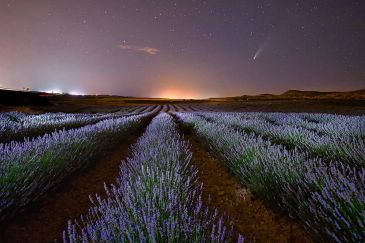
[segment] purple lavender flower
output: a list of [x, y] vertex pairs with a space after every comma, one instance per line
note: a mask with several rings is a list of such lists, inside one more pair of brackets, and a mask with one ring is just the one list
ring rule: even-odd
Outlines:
[[[314, 149], [323, 146], [325, 156], [329, 155], [335, 151], [339, 144], [348, 143], [344, 149], [345, 153], [335, 158], [356, 158], [364, 153], [365, 147], [361, 141], [363, 125], [357, 122], [365, 117], [338, 117], [334, 115], [304, 115], [276, 113], [205, 113], [175, 113], [186, 124], [193, 127], [196, 134], [205, 140], [210, 146], [212, 151], [221, 158], [236, 176], [252, 191], [268, 201], [274, 206], [286, 211], [290, 216], [298, 218], [309, 231], [322, 241], [351, 242], [362, 242], [365, 238], [364, 226], [365, 222], [365, 169], [359, 160], [359, 164], [348, 163], [350, 160], [328, 161], [313, 155], [306, 150], [301, 149], [297, 145], [301, 145]], [[338, 136], [330, 129], [326, 133], [324, 128], [317, 133], [312, 130], [293, 126], [298, 122], [309, 117], [313, 119], [312, 123], [329, 123], [334, 119], [347, 120], [354, 125]], [[284, 146], [272, 141], [293, 141], [293, 147]], [[284, 125], [278, 125], [281, 121]], [[235, 129], [237, 127], [245, 129]]]
[[[171, 117], [164, 112], [154, 119], [144, 134], [133, 148], [133, 156], [122, 163], [120, 176], [117, 184], [107, 188], [108, 197], [95, 203], [83, 220], [81, 224], [74, 224], [68, 227], [74, 229], [76, 225], [80, 225], [80, 230], [67, 230], [64, 234], [64, 242], [99, 242], [103, 241], [124, 242], [208, 242], [211, 236], [217, 242], [231, 241], [230, 235], [223, 222], [223, 218], [216, 219], [216, 213], [210, 213], [208, 209], [202, 206], [201, 197], [201, 186], [197, 179], [196, 168], [190, 164], [191, 154], [188, 144], [182, 140], [177, 131], [176, 125]], [[213, 231], [215, 222], [220, 226]]]
[[56, 186], [67, 176], [77, 170], [86, 166], [101, 155], [108, 147], [128, 134], [129, 130], [141, 126], [142, 120], [154, 113], [146, 113], [145, 115], [133, 116], [118, 118], [114, 118], [102, 121], [93, 125], [88, 125], [78, 129], [64, 130], [59, 131], [31, 140], [27, 140], [24, 142], [14, 142], [7, 144], [0, 144], [0, 221], [4, 221], [10, 218], [25, 207], [30, 203], [36, 200], [50, 189]]

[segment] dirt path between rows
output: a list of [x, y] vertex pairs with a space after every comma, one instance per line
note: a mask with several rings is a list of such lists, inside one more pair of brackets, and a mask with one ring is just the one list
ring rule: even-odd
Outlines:
[[282, 242], [313, 242], [304, 231], [296, 222], [283, 215], [276, 214], [270, 209], [260, 200], [253, 195], [244, 187], [240, 183], [220, 161], [211, 155], [207, 151], [202, 144], [202, 141], [192, 134], [184, 132], [185, 139], [189, 141], [193, 154], [192, 163], [198, 167], [200, 180], [203, 184], [203, 202], [208, 206], [212, 208], [218, 208], [220, 212], [224, 212], [229, 218], [234, 219], [234, 233], [236, 238], [239, 232], [245, 237], [245, 242]]
[[81, 214], [86, 214], [91, 204], [89, 198], [90, 194], [94, 195], [96, 193], [104, 197], [105, 193], [103, 183], [109, 184], [114, 183], [119, 175], [120, 167], [120, 162], [131, 155], [130, 146], [135, 143], [145, 130], [147, 126], [147, 122], [143, 129], [140, 129], [127, 136], [125, 140], [121, 142], [121, 144], [111, 151], [106, 152], [105, 157], [88, 168], [73, 176], [64, 183], [60, 188], [48, 195], [24, 213], [20, 215], [0, 233], [0, 242], [19, 242], [23, 243], [28, 242], [52, 242], [56, 239], [62, 243], [62, 233], [67, 227], [67, 221], [70, 219], [78, 219]]

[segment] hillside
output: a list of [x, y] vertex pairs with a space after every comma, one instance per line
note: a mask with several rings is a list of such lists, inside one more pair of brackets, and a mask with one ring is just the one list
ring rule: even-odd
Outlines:
[[42, 97], [42, 93], [36, 92], [28, 92], [18, 91], [12, 90], [0, 89], [0, 104], [3, 105], [34, 105], [36, 106], [41, 105], [45, 105], [49, 104], [47, 98], [43, 96]]
[[287, 91], [280, 95], [279, 96], [279, 97], [298, 98], [306, 98], [327, 99], [359, 99], [357, 100], [365, 99], [365, 88], [360, 90], [344, 92], [328, 92], [310, 91], [290, 90]]
[[244, 95], [235, 97], [215, 98], [210, 99], [213, 100], [232, 100], [236, 101], [243, 100], [297, 100], [365, 100], [365, 89], [360, 90], [341, 92], [330, 92], [312, 91], [290, 90], [278, 95], [272, 94], [263, 94], [251, 96], [252, 95]]

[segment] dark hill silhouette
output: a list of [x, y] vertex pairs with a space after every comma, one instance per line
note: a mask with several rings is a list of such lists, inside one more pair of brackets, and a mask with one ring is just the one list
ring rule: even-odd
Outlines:
[[36, 106], [41, 105], [45, 105], [49, 104], [48, 100], [46, 97], [42, 96], [42, 93], [36, 92], [27, 92], [11, 90], [0, 89], [0, 104], [5, 105], [32, 105]]
[[365, 88], [360, 90], [340, 92], [330, 92], [312, 91], [290, 90], [278, 95], [272, 94], [248, 95], [244, 95], [235, 97], [215, 98], [211, 99], [224, 100], [237, 100], [235, 101], [242, 100], [365, 100]]
[[352, 91], [340, 92], [328, 92], [310, 91], [290, 90], [278, 96], [280, 96], [281, 97], [294, 98], [311, 99], [309, 98], [320, 99], [340, 99], [361, 100], [365, 100], [365, 89], [361, 89], [361, 90]]
[[293, 90], [289, 90], [279, 95], [282, 96], [289, 96], [298, 97], [302, 96], [313, 97], [321, 95], [331, 93], [329, 92], [312, 91], [307, 91]]

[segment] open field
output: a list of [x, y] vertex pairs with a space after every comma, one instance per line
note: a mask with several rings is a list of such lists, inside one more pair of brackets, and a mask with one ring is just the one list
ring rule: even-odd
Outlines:
[[54, 112], [77, 113], [106, 113], [117, 112], [122, 108], [126, 110], [138, 107], [156, 105], [166, 105], [165, 111], [222, 111], [235, 112], [239, 111], [244, 112], [307, 112], [326, 113], [350, 115], [365, 115], [365, 90], [349, 92], [314, 92], [290, 91], [286, 92], [282, 95], [266, 95], [203, 99], [202, 100], [138, 98], [131, 97], [109, 96], [102, 95], [96, 96], [84, 96], [56, 95], [40, 93], [37, 94], [25, 92], [15, 92], [0, 90], [0, 112], [19, 111], [27, 113], [41, 113]]
[[[95, 98], [76, 97], [76, 100], [58, 96], [51, 101], [52, 106], [31, 107], [28, 111], [41, 114], [6, 112], [1, 114], [0, 133], [1, 144], [0, 175], [0, 239], [4, 242], [50, 242], [55, 239], [71, 242], [81, 242], [86, 239], [96, 242], [105, 241], [175, 241], [198, 242], [205, 241], [228, 242], [236, 241], [279, 242], [308, 242], [321, 241], [360, 242], [364, 240], [365, 196], [364, 186], [365, 164], [365, 116], [336, 115], [312, 112], [329, 110], [327, 106], [306, 105], [291, 107], [287, 104], [273, 102], [271, 106], [260, 103], [216, 102], [136, 99], [105, 97], [96, 102]], [[349, 114], [351, 109], [345, 104], [337, 105], [338, 113]], [[291, 111], [296, 109], [307, 113], [261, 112], [273, 110]], [[353, 114], [364, 114], [361, 101], [357, 110], [352, 107]], [[54, 113], [58, 108], [74, 113]]]

